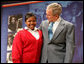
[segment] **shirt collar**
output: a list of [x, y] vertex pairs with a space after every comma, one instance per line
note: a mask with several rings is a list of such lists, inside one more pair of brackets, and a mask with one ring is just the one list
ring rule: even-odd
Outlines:
[[26, 26], [25, 28], [24, 26], [24, 29], [32, 31], [37, 31], [39, 29], [35, 27], [34, 30], [32, 30]]

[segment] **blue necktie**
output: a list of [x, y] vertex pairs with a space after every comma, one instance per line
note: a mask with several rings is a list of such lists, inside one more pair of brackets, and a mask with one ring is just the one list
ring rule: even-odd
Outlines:
[[53, 35], [52, 28], [53, 26], [53, 22], [51, 22], [48, 28], [48, 36], [51, 41]]

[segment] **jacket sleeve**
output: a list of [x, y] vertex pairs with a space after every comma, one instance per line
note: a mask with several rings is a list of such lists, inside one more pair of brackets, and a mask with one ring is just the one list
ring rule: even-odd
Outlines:
[[74, 53], [75, 41], [75, 29], [73, 24], [69, 24], [67, 27], [66, 40], [66, 52], [65, 56], [64, 63], [72, 63]]
[[38, 28], [40, 30], [42, 30], [42, 22]]
[[12, 59], [13, 63], [21, 63], [22, 55], [23, 44], [22, 43], [20, 32], [18, 32], [15, 37], [13, 41], [12, 50]]

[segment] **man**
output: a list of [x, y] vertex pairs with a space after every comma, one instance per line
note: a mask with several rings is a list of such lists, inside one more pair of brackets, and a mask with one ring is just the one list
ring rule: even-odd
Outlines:
[[[72, 61], [74, 49], [75, 39], [75, 32], [74, 25], [71, 23], [67, 21], [66, 21], [60, 17], [60, 15], [62, 11], [62, 6], [60, 4], [56, 3], [51, 3], [53, 4], [48, 5], [46, 11], [46, 16], [48, 20], [43, 21], [40, 26], [39, 29], [41, 29], [43, 33], [43, 41], [44, 39], [43, 43], [42, 52], [41, 59], [41, 63], [71, 63]], [[53, 36], [49, 34], [49, 27], [52, 22], [53, 26], [52, 29], [53, 35]], [[49, 38], [52, 37], [51, 39]]]

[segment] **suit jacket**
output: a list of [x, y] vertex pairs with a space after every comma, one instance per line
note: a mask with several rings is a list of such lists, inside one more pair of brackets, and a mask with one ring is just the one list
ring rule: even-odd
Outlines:
[[41, 29], [43, 34], [43, 44], [41, 58], [41, 63], [46, 63], [47, 60], [49, 64], [50, 63], [71, 63], [72, 61], [74, 49], [75, 37], [75, 32], [74, 25], [73, 24], [69, 22], [64, 20], [64, 19], [61, 18], [61, 20], [56, 30], [55, 31], [55, 32], [51, 40], [49, 40], [48, 35], [48, 20], [43, 21], [40, 26], [39, 29]]

